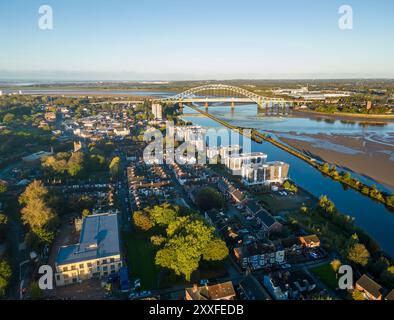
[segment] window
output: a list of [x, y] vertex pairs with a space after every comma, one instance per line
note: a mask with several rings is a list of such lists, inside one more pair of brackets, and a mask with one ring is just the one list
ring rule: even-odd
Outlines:
[[68, 271], [68, 267], [64, 267], [63, 270], [63, 272], [67, 272]]
[[104, 259], [102, 262], [102, 264], [107, 264], [107, 259]]
[[76, 266], [74, 264], [71, 268], [71, 270], [76, 270]]
[[80, 269], [84, 269], [84, 264], [80, 264], [79, 267]]
[[57, 281], [60, 281], [60, 275], [57, 275], [56, 277]]
[[113, 259], [112, 257], [110, 260], [111, 263], [114, 263], [115, 261], [114, 257]]
[[89, 263], [87, 264], [88, 268], [92, 268], [92, 263]]
[[114, 270], [115, 269], [115, 265], [112, 264], [111, 266], [111, 270]]
[[108, 269], [108, 267], [107, 266], [103, 266], [103, 271], [107, 271]]

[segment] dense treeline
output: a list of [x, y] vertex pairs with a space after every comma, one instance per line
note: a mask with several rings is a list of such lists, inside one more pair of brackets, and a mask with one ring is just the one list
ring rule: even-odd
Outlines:
[[349, 172], [338, 173], [336, 166], [330, 166], [327, 162], [320, 167], [321, 172], [330, 177], [354, 189], [359, 191], [365, 195], [373, 199], [383, 203], [389, 207], [394, 208], [394, 195], [386, 194], [378, 190], [376, 186], [374, 185], [370, 187], [364, 184], [358, 180], [352, 177]]

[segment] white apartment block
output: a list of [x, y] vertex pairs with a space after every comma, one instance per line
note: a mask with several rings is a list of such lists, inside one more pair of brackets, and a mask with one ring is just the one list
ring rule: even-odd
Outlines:
[[259, 152], [255, 152], [253, 153], [234, 155], [232, 155], [226, 158], [225, 159], [225, 166], [235, 175], [241, 175], [242, 173], [242, 168], [244, 165], [253, 164], [263, 164], [265, 163], [267, 159], [267, 155], [263, 153]]
[[162, 105], [157, 103], [153, 103], [155, 104], [152, 104], [152, 112], [154, 116], [155, 120], [160, 120], [160, 122], [163, 118], [162, 113]]
[[289, 165], [283, 162], [277, 162], [271, 162], [256, 164], [251, 163], [243, 165], [242, 170], [242, 181], [245, 185], [249, 186], [254, 185], [268, 185], [274, 183], [282, 183], [288, 179]]

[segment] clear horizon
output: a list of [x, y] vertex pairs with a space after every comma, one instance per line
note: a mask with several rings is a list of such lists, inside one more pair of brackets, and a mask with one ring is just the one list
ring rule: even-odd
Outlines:
[[[32, 79], [40, 81], [149, 81], [263, 79], [271, 80], [334, 79], [394, 79], [394, 73], [394, 33], [394, 22], [391, 17], [394, 7], [394, 2], [388, 0], [344, 1], [317, 2], [310, 0], [289, 1], [266, 1], [248, 0], [243, 2], [218, 0], [214, 1], [203, 0], [197, 2], [148, 0], [143, 2], [114, 0], [58, 1], [49, 0], [44, 3], [53, 7], [54, 30], [39, 30], [38, 23], [40, 16], [37, 9], [44, 4], [41, 0], [15, 1], [3, 4], [0, 16], [0, 34], [5, 48], [0, 51], [0, 79], [6, 81]], [[353, 30], [341, 30], [338, 26], [340, 5], [349, 4], [353, 10]]]

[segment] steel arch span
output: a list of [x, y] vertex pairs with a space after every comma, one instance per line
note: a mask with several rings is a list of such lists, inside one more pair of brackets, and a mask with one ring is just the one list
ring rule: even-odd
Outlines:
[[[234, 86], [219, 84], [212, 84], [210, 85], [206, 85], [192, 88], [181, 93], [165, 99], [162, 101], [182, 102], [186, 100], [192, 100], [196, 99], [194, 94], [206, 91], [213, 91], [218, 90], [229, 91], [243, 96], [247, 98], [251, 101], [256, 103], [260, 108], [266, 108], [267, 104], [271, 104], [276, 103], [283, 104], [288, 103], [284, 99], [280, 98], [274, 98], [261, 96], [242, 88]], [[207, 98], [206, 101], [210, 101]]]

